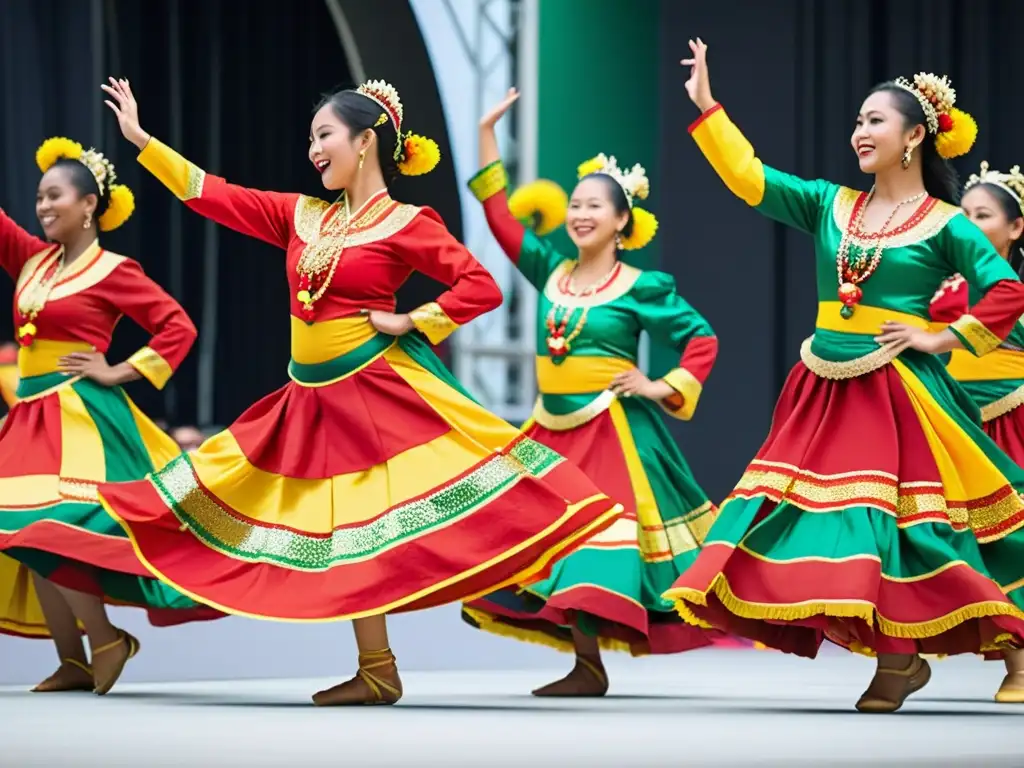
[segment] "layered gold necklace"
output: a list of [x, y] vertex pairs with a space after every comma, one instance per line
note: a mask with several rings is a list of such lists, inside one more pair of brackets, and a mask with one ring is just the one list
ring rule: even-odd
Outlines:
[[65, 251], [62, 246], [57, 253], [57, 258], [38, 269], [39, 279], [35, 280], [35, 275], [30, 276], [18, 298], [17, 304], [20, 322], [17, 331], [17, 342], [24, 347], [31, 346], [37, 334], [36, 319], [45, 306], [53, 290], [60, 281], [65, 265]]

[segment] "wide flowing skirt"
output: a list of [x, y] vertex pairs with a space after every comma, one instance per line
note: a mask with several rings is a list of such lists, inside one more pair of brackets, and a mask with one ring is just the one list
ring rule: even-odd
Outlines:
[[531, 421], [525, 428], [527, 436], [559, 452], [582, 469], [606, 495], [623, 503], [626, 514], [611, 527], [587, 540], [577, 551], [555, 564], [550, 577], [523, 590], [505, 589], [463, 606], [463, 618], [469, 624], [489, 632], [572, 652], [571, 625], [598, 638], [600, 646], [639, 655], [674, 653], [710, 645], [709, 633], [684, 622], [662, 595], [694, 560], [717, 511], [698, 484], [654, 404], [642, 399], [614, 399], [603, 412], [578, 427], [555, 430]]
[[934, 357], [907, 352], [891, 364], [857, 378], [831, 380], [819, 377], [799, 363], [790, 374], [778, 402], [769, 437], [724, 504], [696, 562], [667, 593], [687, 621], [745, 636], [780, 650], [813, 657], [825, 637], [852, 650], [870, 653], [993, 654], [1024, 644], [1024, 473], [981, 429], [979, 411]]
[[378, 335], [355, 350], [324, 364], [290, 366], [292, 382], [252, 406], [228, 429], [141, 482], [102, 485], [99, 492], [104, 503], [129, 532], [139, 554], [153, 572], [187, 594], [227, 612], [261, 618], [298, 621], [337, 620], [432, 607], [545, 577], [552, 563], [586, 537], [611, 524], [623, 512], [573, 464], [483, 409], [464, 391], [425, 344], [413, 335], [394, 340]]
[[0, 550], [8, 559], [0, 560], [0, 631], [35, 637], [48, 637], [28, 569], [68, 587], [102, 596], [109, 604], [145, 607], [153, 624], [163, 626], [218, 617], [222, 614], [186, 597], [154, 578], [137, 558], [127, 535], [97, 500], [98, 483], [140, 479], [178, 455], [177, 445], [145, 416], [120, 388], [106, 388], [86, 379], [73, 380], [59, 373], [23, 379], [19, 385], [19, 402], [13, 406], [0, 431]]

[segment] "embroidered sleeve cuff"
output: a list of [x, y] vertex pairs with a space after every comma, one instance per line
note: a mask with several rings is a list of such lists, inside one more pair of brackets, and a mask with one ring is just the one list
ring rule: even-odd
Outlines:
[[507, 175], [501, 160], [492, 163], [482, 169], [470, 179], [468, 184], [471, 191], [478, 201], [483, 202], [507, 188]]
[[450, 319], [438, 303], [432, 302], [411, 311], [410, 317], [415, 327], [434, 345], [440, 344], [460, 326]]
[[163, 389], [166, 384], [173, 374], [173, 370], [163, 357], [149, 347], [143, 347], [131, 356], [127, 362], [133, 367], [157, 389]]
[[694, 413], [702, 391], [702, 384], [690, 372], [683, 368], [675, 368], [662, 378], [674, 390], [676, 394], [662, 401], [661, 405], [668, 414], [681, 420], [690, 420]]
[[985, 355], [997, 348], [1001, 343], [1001, 339], [993, 333], [982, 323], [971, 314], [965, 314], [948, 326], [949, 330], [953, 332], [963, 344], [967, 350], [978, 357]]
[[201, 196], [205, 179], [205, 172], [187, 160], [175, 151], [152, 136], [138, 156], [138, 162], [151, 173], [181, 201], [187, 201]]

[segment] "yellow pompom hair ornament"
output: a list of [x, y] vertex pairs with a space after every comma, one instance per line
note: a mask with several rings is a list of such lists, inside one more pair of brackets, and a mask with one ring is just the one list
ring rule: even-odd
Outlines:
[[82, 145], [70, 139], [62, 137], [53, 137], [43, 142], [36, 152], [36, 162], [41, 171], [45, 173], [60, 159], [64, 158], [76, 160], [80, 159], [83, 152]]
[[399, 172], [405, 176], [419, 176], [429, 173], [438, 165], [441, 155], [439, 147], [435, 141], [426, 137], [411, 133], [407, 133], [403, 140], [403, 150], [398, 166]]
[[961, 110], [953, 108], [947, 113], [953, 125], [947, 130], [939, 133], [936, 139], [936, 148], [939, 155], [946, 159], [950, 159], [964, 155], [969, 152], [976, 140], [978, 133], [978, 124], [971, 115]]
[[439, 163], [441, 156], [439, 147], [435, 141], [426, 137], [409, 132], [403, 134], [404, 110], [397, 88], [383, 80], [370, 80], [360, 85], [355, 91], [373, 101], [383, 110], [375, 126], [380, 126], [390, 120], [395, 128], [396, 136], [396, 145], [394, 155], [400, 173], [405, 176], [419, 176], [431, 172]]
[[602, 153], [578, 166], [578, 178], [597, 173], [607, 175], [617, 182], [623, 190], [632, 213], [633, 229], [629, 237], [621, 237], [622, 250], [638, 250], [649, 244], [658, 230], [658, 220], [652, 213], [635, 205], [633, 201], [646, 199], [650, 191], [650, 184], [643, 167], [637, 163], [627, 171], [620, 169], [615, 158]]
[[556, 182], [541, 179], [524, 185], [513, 192], [508, 201], [508, 207], [514, 217], [527, 225], [539, 236], [545, 236], [554, 231], [565, 222], [568, 205], [568, 195]]
[[106, 232], [112, 231], [118, 228], [128, 220], [134, 211], [135, 207], [135, 200], [131, 189], [124, 185], [116, 184], [111, 187], [109, 204], [107, 210], [98, 218], [98, 225], [101, 231]]
[[101, 194], [109, 187], [109, 204], [106, 211], [98, 218], [97, 223], [100, 231], [108, 232], [118, 228], [133, 214], [135, 206], [134, 195], [128, 187], [116, 183], [116, 174], [113, 164], [95, 149], [84, 150], [81, 144], [65, 137], [54, 137], [45, 141], [36, 151], [36, 163], [44, 174], [60, 159], [68, 159], [80, 161], [92, 174], [96, 181]]
[[629, 237], [621, 237], [622, 250], [637, 250], [643, 248], [652, 241], [658, 229], [658, 220], [651, 212], [635, 206], [632, 210], [633, 216], [633, 230]]
[[920, 103], [925, 115], [928, 131], [935, 136], [936, 150], [941, 157], [948, 160], [966, 154], [974, 145], [978, 132], [977, 123], [970, 114], [954, 107], [957, 93], [946, 76], [940, 77], [930, 73], [917, 73], [911, 81], [905, 78], [898, 78], [894, 81], [897, 86], [911, 93]]

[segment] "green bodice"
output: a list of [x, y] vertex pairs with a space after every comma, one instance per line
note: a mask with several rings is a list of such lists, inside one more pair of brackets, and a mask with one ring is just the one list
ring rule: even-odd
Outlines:
[[576, 331], [578, 321], [585, 316], [585, 321], [572, 342], [569, 357], [610, 357], [637, 362], [641, 332], [646, 331], [656, 341], [682, 352], [692, 337], [713, 335], [712, 329], [704, 318], [677, 293], [675, 279], [664, 272], [640, 270], [620, 262], [607, 283], [591, 296], [574, 296], [562, 290], [576, 262], [558, 253], [550, 244], [527, 231], [519, 256], [518, 268], [539, 291], [535, 339], [537, 356], [548, 356], [548, 320], [554, 308], [554, 320], [559, 326], [566, 315], [565, 336]]
[[[963, 216], [959, 208], [931, 199], [922, 204], [906, 223], [887, 232], [882, 259], [875, 273], [859, 286], [864, 294], [848, 324], [839, 315], [836, 256], [844, 233], [866, 194], [822, 180], [808, 181], [764, 166], [764, 196], [755, 208], [765, 215], [810, 234], [814, 237], [818, 300], [831, 303], [821, 307], [811, 352], [828, 361], [846, 361], [869, 354], [880, 346], [872, 340], [879, 328], [873, 322], [895, 312], [927, 324], [930, 302], [937, 287], [946, 276], [958, 272], [982, 294], [1001, 280], [1017, 280], [1016, 276], [977, 227]], [[872, 237], [853, 237], [849, 254], [854, 261], [875, 243]], [[907, 317], [894, 317], [890, 319], [906, 321]]]

